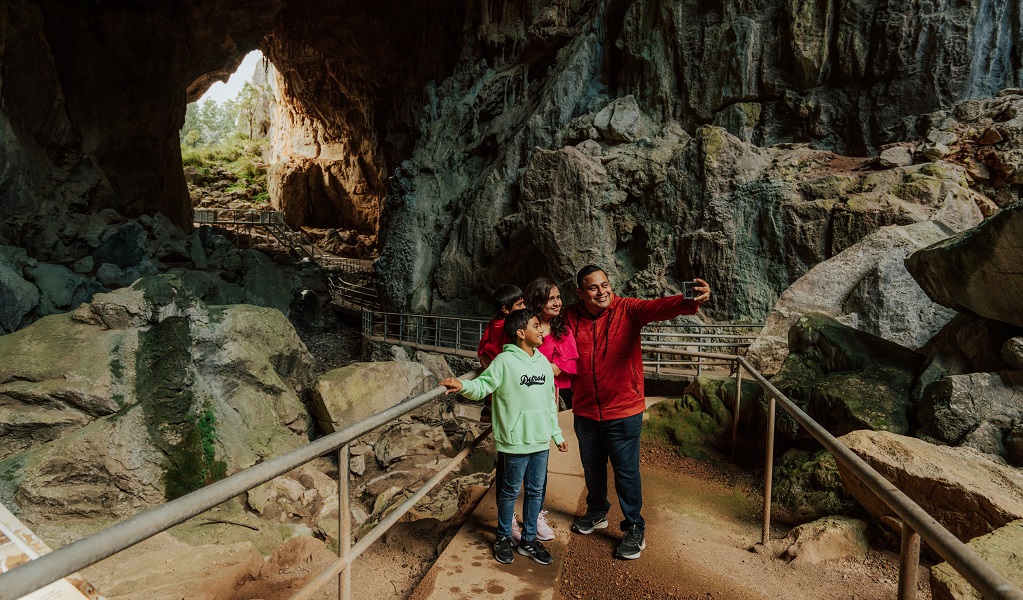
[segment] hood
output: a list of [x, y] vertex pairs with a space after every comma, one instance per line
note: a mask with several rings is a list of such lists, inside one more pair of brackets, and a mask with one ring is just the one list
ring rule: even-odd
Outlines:
[[513, 357], [524, 362], [534, 362], [544, 355], [537, 350], [534, 350], [533, 356], [529, 356], [525, 351], [515, 344], [505, 344], [503, 347], [503, 352], [510, 352]]

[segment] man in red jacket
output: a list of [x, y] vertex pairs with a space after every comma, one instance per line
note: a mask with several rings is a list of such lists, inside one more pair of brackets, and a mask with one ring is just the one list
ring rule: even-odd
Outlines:
[[691, 300], [679, 295], [650, 300], [619, 297], [614, 294], [606, 274], [600, 267], [589, 265], [578, 271], [577, 282], [580, 301], [566, 309], [566, 323], [575, 336], [579, 354], [572, 409], [587, 491], [587, 512], [573, 522], [572, 529], [581, 534], [608, 527], [606, 516], [610, 506], [607, 496], [607, 462], [611, 460], [618, 499], [624, 516], [620, 526], [625, 535], [615, 551], [616, 558], [637, 559], [645, 547], [645, 523], [641, 515], [642, 493], [640, 474], [640, 435], [645, 404], [644, 377], [639, 331], [646, 324], [696, 312], [710, 297], [710, 287], [703, 279], [695, 279], [697, 296]]

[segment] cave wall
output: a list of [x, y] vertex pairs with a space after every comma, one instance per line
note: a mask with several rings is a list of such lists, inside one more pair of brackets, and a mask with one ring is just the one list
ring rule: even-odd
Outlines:
[[[810, 241], [788, 249], [784, 236], [832, 230], [788, 217], [795, 230], [777, 226], [788, 193], [784, 174], [763, 177], [756, 147], [796, 142], [850, 154], [874, 153], [884, 143], [917, 137], [933, 122], [918, 117], [1020, 82], [1019, 10], [1007, 0], [724, 0], [556, 0], [480, 0], [376, 3], [272, 0], [65, 2], [54, 0], [11, 0], [1, 9], [0, 131], [6, 160], [0, 178], [0, 242], [24, 246], [40, 259], [75, 260], [75, 213], [113, 209], [127, 216], [159, 212], [188, 228], [191, 212], [181, 172], [177, 138], [186, 101], [196, 99], [215, 78], [226, 77], [246, 53], [260, 46], [278, 70], [279, 105], [272, 169], [273, 200], [293, 225], [345, 226], [369, 233], [379, 226], [383, 253], [377, 265], [388, 297], [395, 308], [478, 312], [494, 285], [577, 268], [570, 245], [606, 262], [638, 293], [665, 292], [702, 269], [708, 255], [734, 261], [723, 249], [738, 240], [708, 225], [743, 218], [780, 240], [745, 244], [751, 255], [766, 252], [772, 275], [758, 306], [827, 254]], [[595, 216], [595, 226], [575, 232], [568, 241], [543, 231], [542, 186], [523, 187], [524, 172], [542, 182], [549, 173], [533, 162], [539, 151], [556, 151], [588, 142], [581, 152], [599, 160], [610, 182], [596, 198], [578, 208]], [[595, 119], [623, 97], [635, 103], [610, 120], [636, 119], [638, 136]], [[737, 283], [734, 294], [716, 298], [718, 315], [726, 319], [745, 290]], [[717, 140], [736, 150], [715, 164], [706, 144]], [[626, 169], [605, 168], [624, 153], [640, 162]], [[758, 173], [733, 186], [728, 173]], [[830, 224], [836, 214], [829, 208], [815, 216]], [[741, 144], [708, 129], [717, 125]], [[866, 229], [889, 223], [879, 216]], [[731, 270], [738, 282], [749, 275]]]
[[[884, 209], [885, 200], [863, 212], [843, 201], [851, 189], [823, 182], [805, 183], [798, 169], [763, 167], [756, 146], [793, 143], [860, 156], [877, 152], [883, 144], [919, 138], [932, 123], [932, 111], [949, 108], [963, 98], [1017, 85], [1020, 71], [1018, 51], [993, 48], [1019, 39], [1019, 21], [982, 22], [989, 0], [970, 2], [923, 0], [900, 3], [856, 1], [609, 1], [471, 3], [465, 19], [475, 31], [455, 74], [431, 87], [419, 141], [410, 158], [396, 169], [382, 219], [383, 254], [376, 265], [395, 307], [421, 311], [484, 312], [490, 291], [507, 280], [521, 284], [544, 272], [571, 286], [569, 274], [588, 258], [604, 261], [622, 291], [648, 295], [671, 292], [683, 278], [714, 275], [719, 291], [706, 313], [722, 319], [762, 319], [781, 291], [818, 262], [847, 247], [830, 242], [854, 227], [857, 240], [879, 227], [916, 221], [915, 209]], [[594, 153], [602, 164], [623, 159], [609, 149], [627, 141], [647, 164], [618, 170], [577, 168], [553, 197], [575, 200], [580, 193], [593, 193], [569, 216], [556, 221], [562, 229], [549, 234], [538, 220], [552, 208], [530, 209], [537, 199], [524, 180], [539, 152], [573, 147], [588, 139], [597, 143]], [[592, 130], [593, 119], [615, 99], [634, 98], [629, 118], [648, 122], [634, 139]], [[536, 173], [534, 181], [548, 182], [560, 175], [555, 166]], [[663, 144], [671, 159], [652, 158], [646, 148]], [[999, 69], [986, 57], [996, 52], [1009, 60]], [[609, 184], [594, 191], [590, 177], [608, 177]], [[705, 130], [710, 124], [725, 129], [732, 139]], [[777, 161], [800, 164], [798, 154]], [[700, 138], [686, 149], [685, 135]], [[944, 185], [960, 186], [953, 175]]]

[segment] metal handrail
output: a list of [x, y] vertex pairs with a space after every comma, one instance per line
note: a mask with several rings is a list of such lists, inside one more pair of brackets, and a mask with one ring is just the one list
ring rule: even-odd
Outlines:
[[[465, 353], [475, 351], [484, 332], [488, 319], [481, 317], [459, 317], [442, 315], [383, 312], [364, 307], [361, 320], [363, 337], [371, 340], [409, 345], [441, 352]], [[645, 327], [641, 332], [641, 339], [645, 345], [645, 363], [659, 376], [663, 367], [695, 366], [697, 375], [702, 375], [702, 368], [724, 366], [731, 363], [707, 362], [699, 358], [693, 361], [664, 360], [659, 356], [664, 348], [675, 349], [694, 346], [699, 352], [704, 348], [730, 348], [737, 352], [749, 346], [755, 336], [713, 333], [685, 333], [676, 330], [684, 329], [729, 331], [735, 328], [763, 328], [758, 324], [712, 324], [690, 323], [686, 324], [656, 323]], [[340, 304], [358, 305], [358, 298], [353, 302], [343, 296], [334, 300]], [[359, 296], [358, 285], [348, 284], [347, 289], [351, 295]], [[706, 341], [714, 339], [733, 340], [720, 342]], [[657, 331], [657, 329], [668, 329], [676, 331]], [[452, 333], [448, 338], [441, 334]]]
[[[347, 457], [348, 445], [355, 439], [410, 412], [445, 393], [446, 388], [438, 386], [341, 430], [318, 439], [290, 452], [245, 469], [231, 476], [145, 512], [0, 574], [0, 600], [14, 600], [98, 562], [168, 529], [319, 457], [335, 451]], [[339, 496], [347, 494], [349, 470], [339, 463]], [[377, 533], [379, 527], [389, 528], [401, 515], [383, 520], [365, 537], [378, 538], [386, 529]], [[352, 560], [350, 539], [339, 543], [339, 554]], [[341, 515], [344, 497], [339, 497], [339, 521], [351, 516]], [[478, 373], [474, 370], [461, 377], [472, 380]], [[442, 478], [434, 476], [429, 482], [434, 487]], [[445, 467], [449, 471], [459, 463], [450, 461]], [[467, 453], [462, 452], [451, 461], [458, 461]], [[345, 530], [343, 526], [339, 531], [339, 541]]]
[[747, 372], [769, 396], [765, 469], [763, 525], [761, 543], [766, 544], [769, 540], [775, 418], [775, 405], [779, 404], [794, 420], [802, 426], [862, 483], [903, 520], [903, 537], [901, 547], [899, 598], [905, 600], [912, 598], [915, 591], [920, 538], [925, 541], [985, 598], [1001, 598], [1013, 600], [1023, 600], [1023, 593], [965, 544], [957, 538], [927, 512], [802, 410], [773, 385], [742, 356], [657, 349], [658, 352], [734, 361], [740, 368], [736, 369], [736, 395], [733, 417], [732, 445], [735, 449], [738, 419], [741, 403], [741, 384], [743, 371]]

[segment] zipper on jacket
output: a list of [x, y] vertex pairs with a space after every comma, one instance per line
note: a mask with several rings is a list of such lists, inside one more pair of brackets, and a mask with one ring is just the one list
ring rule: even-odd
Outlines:
[[592, 319], [593, 325], [593, 337], [594, 343], [593, 352], [591, 356], [591, 368], [593, 376], [594, 390], [594, 396], [597, 404], [599, 421], [603, 422], [602, 408], [599, 397], [598, 391], [596, 365], [597, 344], [598, 340], [597, 329], [597, 320], [594, 316]]

